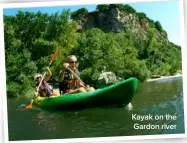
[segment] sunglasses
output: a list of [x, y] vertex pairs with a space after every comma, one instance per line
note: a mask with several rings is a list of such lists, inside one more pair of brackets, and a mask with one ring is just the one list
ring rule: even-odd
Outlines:
[[70, 61], [68, 62], [72, 64], [75, 63], [76, 65], [77, 61]]
[[36, 81], [42, 77], [38, 77], [34, 80]]

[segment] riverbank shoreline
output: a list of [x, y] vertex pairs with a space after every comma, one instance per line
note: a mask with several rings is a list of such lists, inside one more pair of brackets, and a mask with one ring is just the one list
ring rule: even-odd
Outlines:
[[171, 76], [162, 76], [158, 78], [149, 79], [144, 82], [146, 82], [159, 81], [157, 80], [169, 79], [178, 77], [182, 77], [183, 75], [179, 73], [178, 74]]

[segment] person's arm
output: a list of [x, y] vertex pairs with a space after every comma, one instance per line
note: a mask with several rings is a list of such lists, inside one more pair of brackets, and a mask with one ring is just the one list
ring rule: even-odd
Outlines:
[[52, 74], [51, 70], [48, 68], [47, 69], [47, 74], [46, 72], [45, 80], [46, 82], [51, 78]]
[[59, 76], [59, 82], [62, 82], [64, 79], [64, 75], [66, 68], [70, 65], [68, 63], [64, 63], [63, 65], [63, 69], [60, 71]]
[[62, 82], [64, 79], [65, 68], [64, 68], [60, 71], [59, 76], [59, 82]]

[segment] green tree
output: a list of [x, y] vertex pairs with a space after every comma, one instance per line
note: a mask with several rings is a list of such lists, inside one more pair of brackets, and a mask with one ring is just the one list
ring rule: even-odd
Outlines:
[[123, 10], [123, 6], [124, 8], [123, 4], [109, 4], [109, 9], [114, 8], [118, 8], [119, 10]]
[[130, 13], [136, 14], [136, 10], [132, 7], [129, 5], [127, 4], [123, 6], [122, 10], [127, 12]]
[[156, 21], [155, 24], [155, 26], [158, 31], [162, 31], [162, 27], [159, 21]]
[[71, 17], [72, 19], [76, 19], [77, 17], [81, 15], [81, 16], [85, 15], [83, 16], [88, 15], [88, 10], [85, 8], [80, 8], [82, 9], [78, 9], [78, 10], [71, 13]]
[[97, 5], [96, 8], [97, 11], [102, 12], [107, 11], [109, 9], [109, 5], [107, 4], [100, 4], [102, 5]]

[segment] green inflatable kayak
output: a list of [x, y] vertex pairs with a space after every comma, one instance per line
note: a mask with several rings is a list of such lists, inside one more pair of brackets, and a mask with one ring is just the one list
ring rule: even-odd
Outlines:
[[35, 99], [33, 104], [40, 107], [44, 109], [66, 110], [78, 110], [88, 108], [95, 108], [116, 106], [123, 105], [127, 105], [132, 99], [136, 91], [138, 83], [138, 80], [135, 78], [129, 78], [129, 79], [122, 81], [104, 88], [95, 90], [95, 91], [80, 93], [65, 95], [51, 97], [47, 98], [43, 97], [38, 97]]

